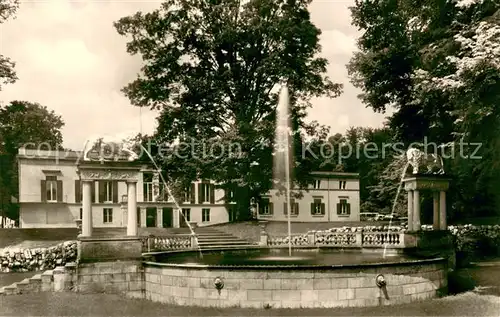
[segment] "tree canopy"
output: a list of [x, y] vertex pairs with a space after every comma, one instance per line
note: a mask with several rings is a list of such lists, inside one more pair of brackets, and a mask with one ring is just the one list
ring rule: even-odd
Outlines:
[[[432, 142], [448, 144], [446, 166], [453, 179], [451, 192], [454, 212], [464, 214], [479, 214], [498, 210], [500, 202], [495, 200], [500, 172], [500, 109], [497, 105], [500, 100], [500, 45], [500, 2], [493, 0], [466, 1], [462, 0], [398, 0], [368, 1], [356, 0], [352, 10], [353, 24], [364, 32], [358, 42], [360, 51], [353, 57], [348, 67], [353, 84], [362, 90], [361, 97], [367, 106], [381, 112], [390, 107], [396, 111], [389, 119], [389, 127], [394, 130], [395, 140], [406, 142], [422, 142], [425, 136]], [[471, 143], [481, 143], [481, 150], [474, 155], [483, 157], [479, 161], [471, 156], [477, 147]], [[467, 145], [459, 153], [459, 144]]]
[[6, 106], [0, 108], [0, 163], [1, 167], [0, 172], [0, 192], [3, 211], [6, 211], [8, 217], [15, 220], [18, 220], [18, 212], [10, 198], [18, 196], [18, 190], [17, 165], [16, 158], [19, 148], [24, 147], [35, 149], [40, 145], [45, 145], [39, 150], [57, 150], [61, 149], [63, 138], [60, 130], [64, 125], [62, 118], [53, 111], [49, 111], [46, 107], [39, 104], [25, 101], [12, 101]]
[[[240, 209], [238, 213], [240, 219], [247, 217], [250, 200], [269, 190], [272, 184], [272, 159], [279, 83], [285, 82], [290, 89], [292, 137], [295, 154], [295, 180], [303, 185], [308, 171], [313, 165], [309, 159], [301, 157], [303, 142], [306, 138], [319, 137], [322, 128], [315, 123], [305, 123], [306, 110], [311, 107], [311, 98], [320, 96], [337, 97], [341, 92], [342, 86], [333, 82], [326, 76], [327, 60], [317, 56], [321, 49], [319, 42], [320, 30], [311, 22], [308, 7], [311, 0], [251, 0], [244, 3], [238, 0], [167, 0], [159, 9], [149, 13], [137, 13], [114, 23], [118, 33], [131, 39], [126, 46], [129, 54], [140, 54], [144, 62], [141, 74], [123, 90], [133, 105], [161, 109], [155, 139], [159, 144], [190, 143], [191, 147], [172, 146], [156, 156], [171, 178], [184, 185], [196, 179], [208, 178], [216, 180], [223, 188], [233, 190]], [[220, 155], [206, 155], [206, 149], [218, 147]], [[228, 152], [231, 147], [236, 148], [232, 153]]]
[[[17, 77], [14, 68], [15, 64], [12, 60], [5, 56], [0, 53], [0, 92], [2, 89], [2, 85], [6, 84], [13, 83], [17, 80]], [[17, 10], [19, 5], [19, 0], [0, 0], [0, 25], [6, 21], [10, 18], [13, 17]]]

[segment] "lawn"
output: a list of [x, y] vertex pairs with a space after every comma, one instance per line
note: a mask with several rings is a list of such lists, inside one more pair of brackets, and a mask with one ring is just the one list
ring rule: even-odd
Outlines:
[[455, 296], [423, 302], [403, 305], [365, 308], [313, 309], [250, 309], [234, 308], [224, 309], [174, 306], [155, 303], [146, 300], [128, 299], [118, 295], [102, 294], [91, 294], [85, 295], [73, 293], [42, 293], [0, 297], [0, 315], [33, 316], [467, 316], [498, 316], [500, 309], [500, 297], [488, 295], [478, 295], [470, 292]]

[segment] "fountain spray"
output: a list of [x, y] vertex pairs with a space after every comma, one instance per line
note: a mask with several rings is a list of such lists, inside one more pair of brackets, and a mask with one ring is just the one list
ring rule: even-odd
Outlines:
[[178, 214], [182, 215], [186, 224], [187, 224], [190, 231], [192, 236], [194, 236], [199, 253], [201, 258], [203, 258], [203, 254], [202, 253], [200, 245], [199, 247], [198, 239], [195, 233], [190, 224], [187, 220], [185, 216], [182, 212], [181, 208], [177, 201], [173, 195], [165, 179], [161, 173], [161, 170], [154, 159], [150, 152], [141, 144], [140, 147], [141, 145], [142, 150], [146, 153], [153, 164], [159, 175], [163, 183], [164, 187], [164, 188], [167, 192], [168, 196], [172, 199], [177, 210]]
[[[392, 208], [391, 213], [391, 217], [389, 221], [389, 225], [387, 231], [389, 234], [392, 223], [392, 220], [395, 208], [396, 207], [398, 198], [400, 194], [401, 188], [402, 190], [403, 181], [405, 177], [407, 170], [409, 166], [409, 162], [407, 162], [403, 168], [402, 174], [399, 183], [396, 195], [394, 199]], [[384, 244], [383, 258], [385, 258], [386, 257], [387, 243], [386, 241]]]
[[[284, 156], [282, 161], [278, 155], [275, 159], [276, 163], [275, 168], [275, 175], [279, 180], [283, 175], [285, 179], [286, 191], [287, 219], [288, 225], [288, 236], [289, 256], [293, 255], [292, 254], [291, 229], [291, 213], [292, 209], [291, 202], [291, 194], [290, 159], [289, 120], [289, 100], [288, 87], [283, 83], [280, 93], [277, 111], [276, 142], [279, 147], [279, 149], [284, 151]], [[283, 172], [280, 167], [282, 163], [285, 169]]]

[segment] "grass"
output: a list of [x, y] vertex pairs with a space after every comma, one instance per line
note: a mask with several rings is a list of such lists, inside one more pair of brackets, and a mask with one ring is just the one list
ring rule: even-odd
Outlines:
[[471, 293], [462, 294], [445, 298], [416, 303], [402, 305], [360, 308], [316, 309], [254, 309], [232, 308], [223, 309], [194, 307], [183, 307], [151, 302], [146, 300], [129, 299], [117, 295], [103, 294], [49, 293], [30, 294], [0, 297], [0, 315], [19, 316], [437, 316], [441, 315], [452, 316], [491, 316], [498, 315], [500, 302], [500, 297], [479, 295]]

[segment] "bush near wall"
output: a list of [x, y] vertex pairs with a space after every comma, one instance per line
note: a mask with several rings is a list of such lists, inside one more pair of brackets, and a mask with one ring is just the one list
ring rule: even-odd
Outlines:
[[57, 266], [64, 266], [66, 263], [75, 261], [77, 257], [77, 241], [66, 241], [55, 246], [47, 248], [23, 249], [8, 249], [0, 250], [0, 272], [6, 273], [11, 272], [22, 272], [41, 271], [53, 269]]

